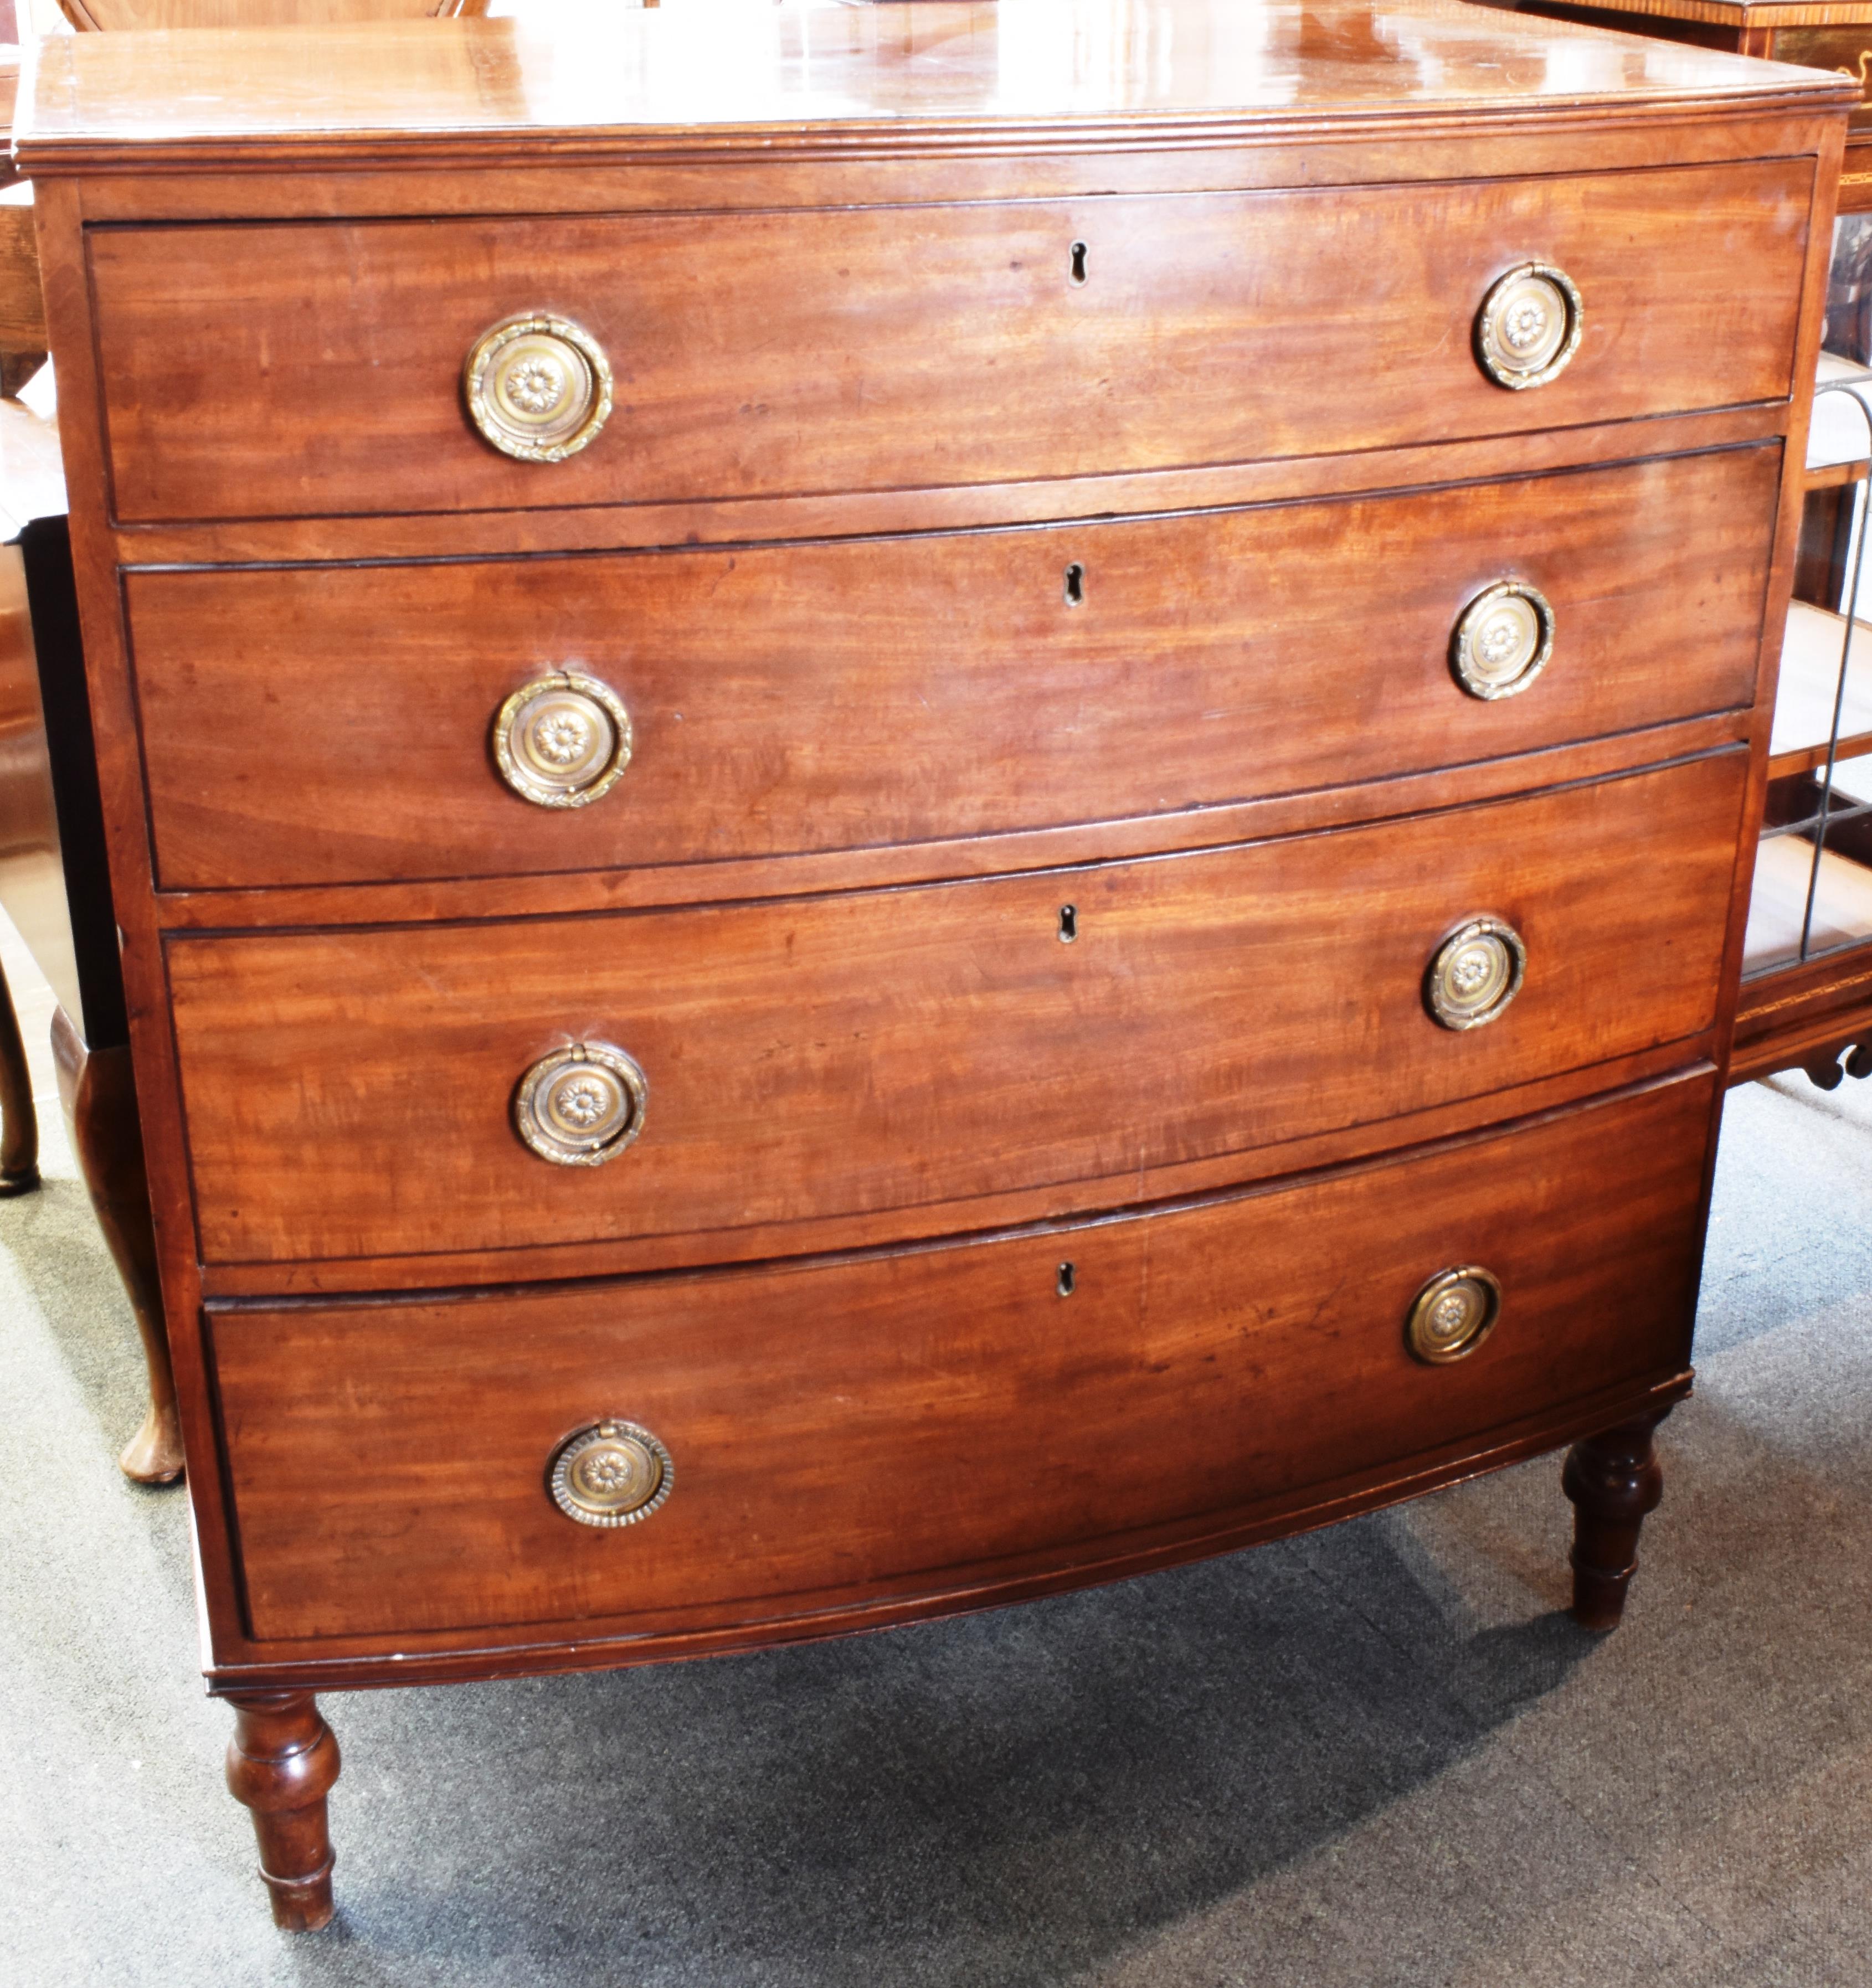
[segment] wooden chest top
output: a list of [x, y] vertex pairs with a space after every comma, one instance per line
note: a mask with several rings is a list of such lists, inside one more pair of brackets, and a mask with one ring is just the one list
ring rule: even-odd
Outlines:
[[667, 0], [655, 10], [525, 6], [514, 19], [375, 24], [312, 34], [288, 29], [68, 37], [43, 42], [16, 145], [28, 172], [339, 161], [396, 164], [513, 154], [557, 158], [885, 155], [909, 151], [1005, 152], [1013, 147], [1207, 145], [1333, 130], [1422, 129], [1486, 117], [1528, 122], [1850, 99], [1856, 93], [1835, 78], [1636, 38], [1620, 39], [1447, 0], [1278, 0], [1252, 7], [1235, 0], [1019, 0], [1019, 4], [735, 5], [733, 0]]

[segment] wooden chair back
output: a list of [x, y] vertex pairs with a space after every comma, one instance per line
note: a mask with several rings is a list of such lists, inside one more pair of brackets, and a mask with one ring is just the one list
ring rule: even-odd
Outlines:
[[289, 25], [332, 25], [372, 20], [449, 17], [482, 12], [487, 0], [57, 0], [61, 10], [75, 29], [83, 31], [188, 28], [226, 28]]

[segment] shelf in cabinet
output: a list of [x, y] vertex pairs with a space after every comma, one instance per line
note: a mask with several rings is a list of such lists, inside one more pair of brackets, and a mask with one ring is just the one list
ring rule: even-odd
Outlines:
[[[1845, 617], [1806, 602], [1796, 601], [1789, 607], [1769, 750], [1770, 779], [1809, 771], [1824, 764], [1833, 729], [1841, 648], [1847, 627]], [[1839, 756], [1872, 752], [1872, 623], [1858, 620], [1851, 666], [1840, 710]]]
[[1803, 489], [1807, 491], [1840, 487], [1866, 481], [1872, 473], [1872, 461], [1860, 460], [1829, 464], [1806, 469], [1803, 475]]
[[[1758, 851], [1744, 949], [1744, 972], [1756, 974], [1797, 963], [1814, 852], [1812, 843], [1799, 837], [1789, 836], [1764, 840]], [[1822, 851], [1808, 948], [1809, 957], [1872, 940], [1872, 870], [1826, 849]]]

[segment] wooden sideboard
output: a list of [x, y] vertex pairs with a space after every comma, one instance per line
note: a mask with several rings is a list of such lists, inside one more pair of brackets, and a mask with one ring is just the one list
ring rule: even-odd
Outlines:
[[1805, 66], [1827, 69], [1854, 79], [1862, 95], [1850, 120], [1837, 203], [1840, 212], [1872, 211], [1872, 0], [1606, 0], [1600, 5], [1576, 4], [1576, 0], [1488, 0], [1535, 15], [1581, 22]]
[[199, 1551], [209, 1682], [239, 1712], [229, 1783], [254, 1813], [278, 1919], [310, 1927], [332, 1910], [324, 1803], [338, 1760], [317, 1691], [637, 1663], [874, 1628], [1132, 1574], [1323, 1523], [1569, 1442], [1578, 1618], [1613, 1624], [1660, 1483], [1650, 1430], [1686, 1391], [1701, 1238], [1799, 509], [1799, 479], [1849, 83], [1456, 4], [1059, 3], [746, 8], [724, 67], [719, 7], [218, 37], [77, 37], [44, 51], [19, 154], [35, 181], [110, 858]]

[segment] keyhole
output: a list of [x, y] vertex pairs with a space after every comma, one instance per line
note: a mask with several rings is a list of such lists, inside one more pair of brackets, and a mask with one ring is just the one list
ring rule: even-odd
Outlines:
[[1070, 279], [1075, 285], [1083, 285], [1087, 280], [1088, 245], [1083, 240], [1074, 242], [1070, 247]]
[[1077, 915], [1075, 905], [1069, 904], [1060, 907], [1058, 921], [1058, 938], [1062, 943], [1072, 943], [1077, 938]]
[[1068, 565], [1065, 572], [1065, 597], [1068, 604], [1075, 606], [1083, 604], [1085, 596], [1084, 585], [1085, 571], [1083, 566], [1077, 562]]
[[1064, 1297], [1073, 1295], [1075, 1284], [1075, 1266], [1071, 1260], [1059, 1263], [1056, 1287], [1058, 1296]]

